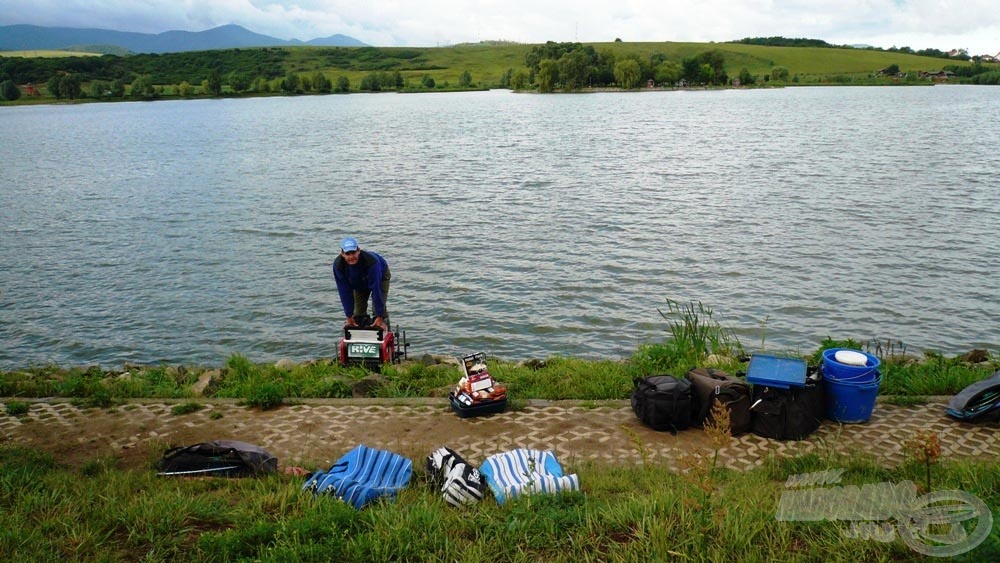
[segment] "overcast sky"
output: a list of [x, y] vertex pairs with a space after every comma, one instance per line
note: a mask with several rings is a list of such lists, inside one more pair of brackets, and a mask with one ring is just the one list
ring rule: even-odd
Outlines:
[[609, 0], [207, 0], [0, 0], [0, 25], [25, 24], [60, 27], [82, 27], [153, 33], [175, 30], [198, 31], [235, 23], [255, 32], [284, 39], [310, 39], [342, 33], [374, 46], [440, 46], [485, 40], [509, 40], [527, 43], [575, 41], [585, 42], [622, 41], [729, 41], [745, 37], [778, 36], [821, 39], [834, 44], [867, 44], [884, 48], [907, 46], [913, 49], [967, 49], [970, 55], [997, 54], [1000, 49], [1000, 0]]

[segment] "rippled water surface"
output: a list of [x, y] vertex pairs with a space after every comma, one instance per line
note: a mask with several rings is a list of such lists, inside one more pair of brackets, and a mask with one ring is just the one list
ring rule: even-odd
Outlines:
[[510, 359], [561, 355], [621, 357], [666, 335], [665, 300], [701, 301], [751, 349], [812, 351], [824, 337], [903, 341], [914, 352], [930, 349], [953, 353], [1000, 344], [1000, 91], [990, 87], [937, 86], [916, 88], [837, 88], [534, 95], [496, 92], [398, 95], [393, 94], [0, 108], [5, 140], [0, 147], [0, 367], [84, 363], [159, 362], [221, 364], [233, 352], [261, 361], [333, 356], [342, 316], [329, 268], [340, 238], [349, 234], [388, 259], [394, 276], [389, 298], [393, 322], [406, 330], [411, 355], [486, 352]]

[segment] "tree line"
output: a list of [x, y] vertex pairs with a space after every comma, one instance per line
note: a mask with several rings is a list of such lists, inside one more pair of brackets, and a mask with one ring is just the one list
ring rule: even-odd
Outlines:
[[730, 80], [725, 68], [725, 57], [721, 51], [711, 50], [678, 61], [672, 60], [663, 53], [654, 53], [647, 58], [636, 55], [619, 55], [609, 49], [598, 51], [592, 46], [574, 42], [550, 42], [533, 47], [525, 56], [526, 69], [512, 71], [509, 87], [516, 89], [525, 89], [533, 85], [540, 91], [549, 92], [557, 89], [568, 90], [596, 87], [615, 87], [631, 89], [645, 85], [651, 82], [656, 85], [728, 85]]
[[965, 49], [959, 49], [958, 54], [952, 55], [947, 52], [932, 48], [915, 50], [907, 46], [884, 49], [870, 46], [856, 47], [849, 45], [835, 45], [819, 39], [797, 38], [788, 38], [780, 36], [762, 37], [744, 38], [731, 43], [768, 46], [801, 47], [842, 48], [860, 48], [866, 50], [872, 50], [903, 53], [913, 55], [947, 59], [956, 59], [966, 61], [976, 58], [970, 57]]

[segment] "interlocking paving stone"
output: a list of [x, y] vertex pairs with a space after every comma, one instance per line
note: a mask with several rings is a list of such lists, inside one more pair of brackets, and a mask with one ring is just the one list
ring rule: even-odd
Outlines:
[[[144, 447], [155, 448], [221, 438], [237, 439], [264, 446], [284, 464], [305, 463], [327, 464], [360, 443], [391, 450], [419, 459], [443, 444], [452, 447], [476, 463], [491, 455], [517, 447], [551, 449], [563, 460], [622, 463], [661, 462], [676, 470], [684, 453], [707, 454], [712, 450], [703, 431], [694, 428], [675, 434], [655, 432], [640, 424], [625, 401], [592, 408], [569, 402], [552, 402], [485, 417], [460, 419], [447, 406], [431, 402], [416, 404], [373, 404], [348, 400], [332, 400], [287, 406], [268, 411], [249, 409], [230, 402], [207, 403], [201, 410], [185, 415], [173, 415], [171, 403], [132, 403], [112, 409], [83, 409], [66, 402], [33, 401], [26, 416], [14, 417], [0, 413], [3, 442], [45, 447], [42, 438], [92, 444], [94, 451], [103, 454]], [[997, 425], [975, 425], [951, 420], [944, 415], [944, 400], [916, 406], [878, 405], [868, 424], [839, 424], [827, 420], [810, 438], [800, 441], [777, 441], [750, 434], [739, 436], [718, 452], [721, 465], [738, 471], [761, 465], [769, 455], [790, 456], [811, 452], [868, 453], [887, 465], [895, 465], [907, 459], [903, 444], [919, 429], [937, 431], [944, 456], [1000, 457], [1000, 435]], [[174, 443], [184, 437], [188, 442]]]

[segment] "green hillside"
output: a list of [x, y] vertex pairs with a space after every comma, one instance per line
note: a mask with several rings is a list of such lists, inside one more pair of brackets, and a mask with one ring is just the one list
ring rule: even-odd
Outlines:
[[[22, 53], [0, 53], [0, 81], [9, 93], [14, 85], [35, 84], [32, 96], [1, 97], [9, 103], [28, 103], [56, 99], [103, 99], [290, 94], [372, 91], [428, 91], [503, 88], [546, 91], [581, 90], [589, 88], [638, 88], [652, 83], [659, 87], [705, 85], [714, 87], [825, 84], [859, 84], [930, 83], [943, 77], [927, 75], [948, 70], [948, 81], [993, 84], [1000, 82], [1000, 65], [898, 52], [837, 47], [777, 46], [741, 43], [569, 43], [523, 44], [488, 42], [431, 48], [329, 47], [276, 47], [176, 53], [123, 55], [30, 57]], [[880, 76], [879, 71], [889, 68], [893, 72]]]

